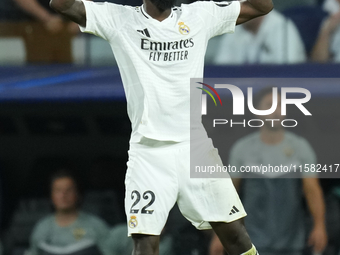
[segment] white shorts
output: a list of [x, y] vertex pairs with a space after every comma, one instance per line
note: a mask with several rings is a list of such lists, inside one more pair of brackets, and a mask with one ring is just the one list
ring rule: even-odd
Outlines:
[[[125, 182], [126, 187], [125, 202], [125, 211], [127, 216], [128, 228], [128, 235], [135, 234], [140, 234], [159, 235], [165, 225], [169, 212], [177, 201], [181, 213], [198, 229], [211, 229], [209, 222], [231, 222], [246, 216], [246, 213], [230, 178], [190, 178], [190, 142], [180, 142], [182, 143], [158, 141], [144, 138], [140, 143], [130, 144], [128, 167]], [[207, 139], [200, 141], [196, 141], [191, 152], [200, 156], [200, 166], [203, 162], [208, 166], [217, 164], [223, 166], [217, 151], [212, 144], [211, 139]]]

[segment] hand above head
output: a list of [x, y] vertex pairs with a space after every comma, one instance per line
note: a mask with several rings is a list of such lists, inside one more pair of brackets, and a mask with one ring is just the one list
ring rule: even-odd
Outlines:
[[85, 7], [82, 1], [80, 0], [51, 0], [50, 3], [50, 7], [60, 14], [69, 19], [79, 24], [84, 27], [86, 27], [86, 14]]

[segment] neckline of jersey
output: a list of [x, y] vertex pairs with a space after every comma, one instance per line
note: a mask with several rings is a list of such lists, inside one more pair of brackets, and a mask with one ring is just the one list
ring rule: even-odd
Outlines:
[[257, 135], [258, 135], [258, 138], [262, 146], [263, 146], [270, 149], [277, 148], [279, 148], [280, 149], [284, 143], [286, 139], [286, 132], [288, 131], [285, 131], [283, 139], [278, 143], [274, 144], [269, 144], [264, 142], [261, 138], [261, 134], [259, 131]]
[[159, 21], [156, 19], [155, 19], [148, 14], [144, 9], [144, 3], [140, 8], [141, 12], [144, 17], [152, 22], [154, 22], [160, 24], [169, 23], [167, 22], [171, 21], [174, 16], [174, 12], [172, 7], [171, 9], [171, 12], [168, 17], [161, 21]]

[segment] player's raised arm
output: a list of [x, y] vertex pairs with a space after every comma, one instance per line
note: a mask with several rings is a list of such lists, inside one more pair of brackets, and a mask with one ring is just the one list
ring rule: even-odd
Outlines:
[[247, 0], [241, 2], [241, 9], [240, 14], [237, 20], [237, 25], [248, 21], [254, 18], [265, 15], [270, 12], [273, 8], [273, 5], [272, 0]]
[[50, 7], [59, 13], [75, 22], [84, 27], [86, 26], [86, 14], [85, 7], [82, 1], [80, 0], [51, 0], [50, 3]]

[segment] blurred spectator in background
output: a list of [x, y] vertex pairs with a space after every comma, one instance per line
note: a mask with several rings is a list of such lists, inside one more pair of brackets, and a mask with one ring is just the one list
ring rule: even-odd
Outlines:
[[[313, 227], [308, 239], [308, 244], [318, 255], [325, 249], [327, 242], [327, 237], [325, 223], [325, 208], [323, 194], [319, 182], [314, 172], [297, 174], [282, 171], [267, 173], [246, 173], [247, 176], [235, 176], [234, 182], [235, 186], [239, 191], [246, 211], [249, 215], [244, 219], [249, 234], [261, 255], [301, 255], [306, 246], [305, 229], [306, 220], [304, 216], [303, 201], [304, 196], [313, 219]], [[265, 123], [258, 132], [253, 133], [237, 141], [231, 150], [229, 164], [238, 168], [242, 166], [282, 166], [316, 164], [316, 157], [314, 151], [305, 139], [290, 132], [285, 131], [281, 124], [283, 117], [281, 113], [280, 100], [278, 95], [277, 109], [271, 115], [259, 116]], [[265, 88], [258, 93], [254, 100], [254, 108], [261, 110], [271, 109], [272, 104], [272, 88]], [[223, 248], [216, 235], [211, 242], [210, 255], [223, 255]], [[280, 121], [269, 122], [264, 119], [275, 119]]]
[[287, 19], [277, 11], [274, 10], [267, 15], [257, 18], [237, 27], [237, 32], [232, 35], [223, 35], [210, 40], [206, 56], [206, 63], [211, 64], [223, 65], [226, 64], [289, 64], [306, 62], [306, 54], [302, 40], [297, 29], [291, 20]]
[[329, 12], [329, 17], [324, 21], [322, 25], [316, 42], [312, 52], [312, 60], [319, 62], [330, 62], [330, 61], [340, 63], [340, 0], [327, 0], [324, 5], [324, 9]]
[[104, 222], [98, 218], [83, 212], [79, 210], [80, 199], [79, 188], [74, 177], [70, 173], [65, 170], [60, 170], [53, 175], [51, 179], [51, 197], [53, 205], [55, 209], [55, 213], [39, 221], [35, 227], [31, 236], [30, 250], [29, 255], [67, 254], [69, 255], [78, 254], [94, 255], [105, 254], [105, 239], [108, 233], [108, 228]]
[[330, 15], [338, 13], [340, 10], [340, 6], [338, 0], [325, 0], [323, 4], [323, 7], [324, 11], [328, 12]]
[[[61, 32], [64, 26], [64, 22], [61, 16], [52, 12], [52, 11], [49, 7], [49, 0], [40, 0], [40, 2], [37, 0], [12, 0], [25, 12], [36, 20], [42, 22], [47, 30], [51, 33], [57, 33]], [[67, 22], [68, 26], [69, 32], [76, 34], [79, 30], [78, 25], [73, 22]]]
[[[79, 31], [78, 26], [72, 22], [63, 20], [59, 15], [52, 11], [49, 7], [49, 0], [0, 0], [0, 36], [2, 40], [6, 39], [16, 40], [14, 44], [6, 46], [2, 43], [2, 50], [12, 52], [12, 55], [15, 55], [18, 63], [23, 64], [26, 62], [35, 63], [69, 63], [73, 61], [71, 46], [72, 39]], [[13, 51], [13, 45], [17, 45], [18, 49]], [[6, 59], [1, 61], [6, 64]]]
[[[132, 254], [134, 244], [132, 238], [127, 236], [128, 234], [126, 222], [121, 224], [119, 224], [112, 228], [106, 242], [107, 245], [108, 255], [122, 255], [126, 254], [127, 255]], [[172, 248], [173, 243], [172, 238], [166, 231], [166, 226], [160, 238], [159, 255], [174, 255]]]

